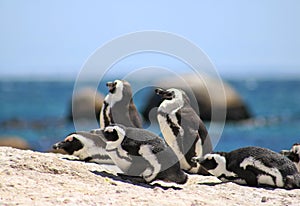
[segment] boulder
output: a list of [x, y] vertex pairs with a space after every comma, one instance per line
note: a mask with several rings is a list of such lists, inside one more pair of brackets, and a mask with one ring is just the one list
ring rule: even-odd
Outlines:
[[94, 93], [96, 92], [91, 88], [86, 87], [77, 92], [73, 98], [73, 104], [71, 100], [71, 105], [69, 106], [69, 110], [68, 119], [72, 121], [74, 116], [73, 117], [73, 113], [75, 113], [77, 119], [82, 119], [89, 120], [92, 118], [90, 114], [90, 112], [91, 108], [95, 108], [95, 113], [97, 120], [99, 120], [99, 116], [104, 98], [104, 96], [98, 92]]
[[0, 135], [0, 146], [12, 147], [14, 148], [26, 150], [30, 149], [30, 147], [28, 143], [23, 139], [19, 137], [11, 136], [3, 136], [1, 137]]
[[[227, 83], [223, 81], [224, 90], [225, 94], [225, 100], [224, 98], [222, 86], [218, 80], [207, 76], [200, 78], [194, 75], [188, 74], [185, 75], [181, 75], [180, 78], [171, 77], [161, 80], [155, 84], [159, 87], [166, 89], [174, 87], [175, 88], [179, 88], [185, 91], [192, 101], [193, 99], [197, 102], [195, 104], [191, 104], [200, 114], [201, 119], [211, 121], [212, 101], [214, 104], [213, 110], [217, 115], [219, 111], [226, 111], [226, 120], [230, 120], [235, 121], [247, 119], [251, 117], [250, 113], [246, 105], [239, 94]], [[151, 109], [158, 107], [161, 102], [161, 98], [157, 96], [154, 91], [150, 96], [147, 104], [142, 112], [142, 114], [145, 120], [149, 120], [149, 115], [152, 116], [152, 113], [157, 113]], [[222, 115], [218, 116], [218, 114], [214, 120], [218, 121], [223, 119]]]

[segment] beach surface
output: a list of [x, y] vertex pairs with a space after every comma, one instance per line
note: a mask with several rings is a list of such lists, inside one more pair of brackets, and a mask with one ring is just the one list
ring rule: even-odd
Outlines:
[[216, 178], [197, 175], [189, 175], [189, 181], [184, 185], [179, 185], [156, 182], [151, 185], [141, 184], [135, 184], [121, 179], [115, 175], [115, 166], [111, 165], [101, 165], [77, 161], [73, 156], [49, 153], [43, 153], [26, 150], [20, 150], [7, 147], [0, 147], [0, 205], [121, 205], [125, 206], [130, 205], [187, 205], [191, 206], [204, 205], [300, 205], [300, 189], [291, 190], [266, 188], [257, 188], [239, 185], [232, 183], [222, 183]]

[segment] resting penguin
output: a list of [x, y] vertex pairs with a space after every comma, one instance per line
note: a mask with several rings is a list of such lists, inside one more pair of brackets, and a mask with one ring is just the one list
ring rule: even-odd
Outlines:
[[113, 162], [106, 152], [105, 150], [106, 144], [99, 136], [100, 135], [93, 134], [89, 132], [75, 132], [77, 133], [72, 133], [67, 136], [64, 140], [53, 145], [53, 149], [62, 149], [66, 151], [69, 155], [73, 155], [78, 157], [80, 160], [98, 163], [101, 164], [113, 164]]
[[166, 90], [159, 88], [158, 87], [155, 91], [163, 100], [158, 109], [157, 117], [161, 131], [165, 140], [169, 146], [173, 149], [180, 161], [180, 165], [182, 169], [189, 173], [206, 174], [208, 173], [202, 169], [200, 165], [192, 161], [192, 157], [202, 156], [212, 151], [212, 146], [210, 138], [204, 124], [200, 118], [190, 105], [190, 101], [185, 92], [179, 89], [175, 89], [173, 88]]
[[282, 155], [265, 148], [257, 147], [245, 147], [227, 153], [225, 152], [217, 152], [205, 155], [204, 157], [194, 158], [194, 160], [199, 162], [208, 172], [217, 177], [224, 182], [229, 181], [235, 182], [241, 184], [246, 184], [250, 186], [268, 186], [285, 188], [287, 189], [300, 188], [300, 175], [292, 161]]
[[289, 158], [292, 162], [294, 162], [295, 165], [299, 173], [300, 173], [300, 143], [295, 143], [290, 150], [282, 150], [280, 153], [284, 155]]
[[176, 156], [170, 147], [168, 147], [162, 139], [154, 134], [146, 130], [138, 128], [127, 127], [117, 124], [108, 126], [104, 129], [99, 129], [90, 131], [97, 134], [104, 134], [106, 142], [106, 150], [108, 154], [117, 166], [123, 171], [126, 178], [136, 181], [150, 183], [155, 180], [161, 180], [167, 182], [174, 182], [178, 184], [182, 184], [186, 183], [188, 176], [180, 169], [180, 165]]
[[132, 91], [129, 82], [122, 80], [116, 80], [113, 82], [107, 82], [106, 85], [108, 87], [109, 91], [104, 100], [102, 108], [100, 114], [100, 128], [104, 128], [112, 123], [116, 123], [132, 127], [142, 128], [142, 121], [140, 116], [133, 101], [132, 96]]

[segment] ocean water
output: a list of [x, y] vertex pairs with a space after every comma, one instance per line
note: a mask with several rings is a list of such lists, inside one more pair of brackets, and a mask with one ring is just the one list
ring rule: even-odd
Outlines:
[[[237, 90], [253, 115], [253, 119], [234, 123], [227, 122], [221, 136], [220, 140], [216, 146], [215, 151], [229, 151], [241, 147], [252, 145], [265, 147], [277, 151], [284, 149], [289, 149], [293, 143], [300, 142], [300, 81], [294, 80], [228, 80], [229, 84]], [[63, 139], [67, 134], [74, 131], [73, 123], [65, 119], [70, 109], [71, 101], [73, 90], [74, 82], [70, 82], [10, 81], [0, 81], [0, 138], [6, 136], [18, 136], [26, 139], [34, 150], [43, 151], [47, 151], [51, 148], [52, 144]], [[133, 99], [140, 109], [146, 100], [142, 96], [146, 96], [146, 90], [145, 93], [140, 94]], [[105, 94], [106, 92], [103, 87], [98, 89]]]

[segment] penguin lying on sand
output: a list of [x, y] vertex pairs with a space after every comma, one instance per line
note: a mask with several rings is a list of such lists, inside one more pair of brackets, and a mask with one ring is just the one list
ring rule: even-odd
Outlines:
[[132, 93], [131, 86], [128, 81], [122, 80], [116, 80], [113, 82], [107, 82], [106, 86], [108, 87], [109, 91], [104, 100], [102, 108], [100, 114], [100, 128], [104, 128], [109, 125], [115, 123], [121, 124], [127, 126], [133, 127], [142, 128], [142, 121], [140, 116], [137, 110], [132, 98]]
[[157, 119], [159, 123], [160, 129], [166, 142], [173, 150], [176, 154], [180, 161], [180, 165], [182, 169], [189, 173], [207, 174], [207, 172], [202, 169], [200, 165], [192, 161], [192, 158], [195, 157], [202, 156], [212, 151], [212, 146], [210, 138], [204, 124], [200, 118], [190, 105], [190, 101], [185, 92], [179, 89], [175, 89], [173, 88], [166, 90], [159, 88], [158, 87], [155, 91], [163, 100], [158, 109]]
[[262, 185], [268, 186], [285, 188], [287, 189], [300, 188], [300, 176], [293, 162], [284, 156], [265, 148], [255, 147], [246, 147], [228, 152], [217, 152], [205, 155], [204, 157], [194, 158], [194, 161], [198, 161], [202, 166], [206, 168], [208, 172], [217, 177], [223, 181], [230, 181], [251, 186], [258, 186]]
[[106, 144], [99, 136], [100, 135], [93, 134], [89, 132], [75, 132], [77, 133], [72, 133], [67, 136], [64, 140], [53, 145], [53, 149], [62, 149], [68, 153], [69, 155], [73, 155], [78, 157], [80, 160], [98, 163], [101, 164], [113, 164], [113, 162], [106, 152], [105, 150]]
[[91, 132], [105, 137], [106, 145], [106, 150], [108, 154], [114, 162], [124, 173], [126, 177], [135, 181], [149, 183], [155, 180], [160, 180], [168, 182], [174, 182], [180, 184], [186, 183], [188, 176], [180, 169], [180, 165], [176, 156], [170, 147], [168, 147], [162, 139], [154, 134], [144, 129], [127, 127], [117, 124], [108, 126], [104, 129], [99, 129], [91, 131]]
[[289, 158], [292, 162], [294, 162], [295, 165], [299, 173], [300, 173], [300, 143], [295, 143], [290, 150], [282, 150], [280, 153], [284, 155]]

